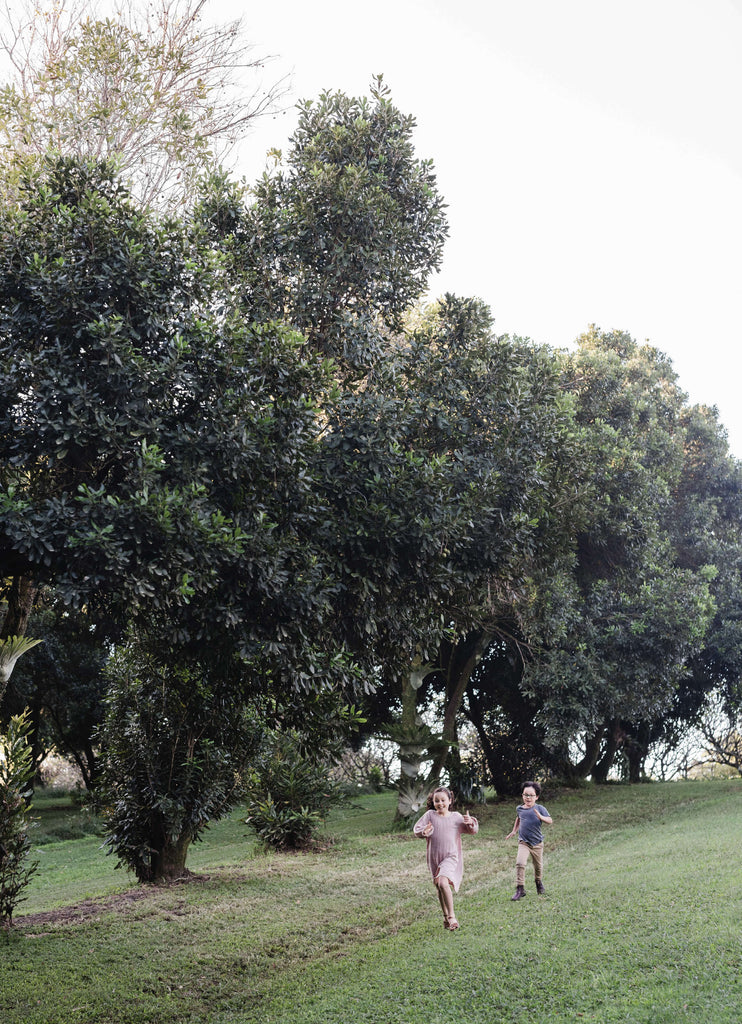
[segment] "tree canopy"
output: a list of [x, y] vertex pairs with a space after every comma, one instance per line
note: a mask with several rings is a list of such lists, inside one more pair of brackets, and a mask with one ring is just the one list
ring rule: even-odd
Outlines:
[[[67, 674], [71, 654], [93, 635], [108, 645], [107, 773], [113, 848], [143, 879], [177, 871], [209, 815], [223, 813], [240, 788], [229, 781], [255, 755], [259, 724], [324, 743], [331, 731], [359, 721], [351, 702], [363, 700], [369, 729], [383, 724], [401, 739], [413, 783], [426, 757], [434, 776], [461, 770], [458, 738], [464, 716], [475, 726], [490, 779], [504, 793], [524, 770], [605, 778], [622, 752], [636, 777], [651, 740], [693, 721], [712, 691], [737, 700], [740, 659], [740, 472], [712, 410], [689, 406], [667, 356], [623, 333], [589, 329], [570, 354], [495, 333], [491, 311], [476, 297], [424, 298], [449, 228], [432, 165], [414, 153], [414, 119], [400, 112], [380, 78], [361, 99], [330, 91], [303, 105], [288, 149], [252, 188], [211, 167], [178, 211], [157, 209], [146, 189], [183, 164], [204, 169], [214, 152], [201, 108], [187, 90], [150, 125], [162, 144], [162, 165], [143, 124], [154, 97], [100, 106], [103, 95], [178, 57], [201, 7], [187, 4], [180, 37], [168, 3], [154, 35], [126, 21], [72, 20], [53, 64], [29, 65], [39, 95], [5, 89], [2, 128], [10, 139], [29, 132], [24, 151], [4, 161], [0, 225], [0, 575], [6, 605], [1, 637], [24, 634], [32, 609], [54, 611], [49, 648], [31, 658], [12, 695], [52, 708], [42, 682]], [[188, 76], [204, 58], [217, 70], [239, 43], [216, 34], [185, 61]], [[55, 103], [65, 111], [50, 146], [42, 125]], [[232, 760], [219, 731], [246, 741]], [[199, 772], [213, 764], [213, 790], [198, 791]], [[180, 783], [161, 775], [168, 758], [179, 760]], [[95, 72], [72, 101], [86, 59]], [[426, 702], [439, 718], [435, 730], [421, 720]], [[96, 116], [98, 150], [83, 146]], [[98, 661], [90, 657], [90, 685], [100, 681]], [[173, 801], [170, 817], [157, 816], [161, 800]], [[219, 80], [203, 82], [204, 103]], [[124, 57], [114, 69], [113, 41]], [[160, 789], [144, 782], [160, 772]]]

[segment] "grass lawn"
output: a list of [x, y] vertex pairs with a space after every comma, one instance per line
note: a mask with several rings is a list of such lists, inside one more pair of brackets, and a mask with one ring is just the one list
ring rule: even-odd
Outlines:
[[[526, 899], [513, 904], [515, 844], [503, 838], [512, 826], [515, 804], [494, 804], [480, 811], [480, 835], [465, 838], [465, 877], [456, 905], [461, 931], [445, 932], [420, 840], [388, 832], [394, 799], [388, 794], [360, 797], [357, 805], [334, 813], [328, 827], [335, 841], [323, 855], [259, 854], [237, 816], [214, 827], [188, 858], [195, 879], [168, 887], [138, 887], [102, 853], [96, 836], [45, 842], [37, 851], [41, 865], [9, 936], [0, 935], [0, 1019], [7, 1024], [279, 1024], [442, 1024], [457, 1020], [486, 1024], [595, 1021], [607, 1024], [737, 1024], [742, 1017], [742, 780], [597, 787], [543, 796], [555, 824], [546, 830], [546, 898], [536, 897], [529, 864]], [[42, 805], [40, 838], [55, 839], [75, 810]]]

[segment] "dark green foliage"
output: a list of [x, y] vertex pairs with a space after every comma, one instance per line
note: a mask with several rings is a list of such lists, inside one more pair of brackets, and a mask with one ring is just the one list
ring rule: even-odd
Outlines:
[[235, 189], [225, 183], [199, 211], [206, 229], [226, 249], [235, 273], [229, 280], [251, 317], [260, 321], [280, 319], [301, 331], [314, 351], [336, 358], [344, 377], [363, 376], [380, 355], [386, 354], [389, 331], [398, 329], [408, 308], [424, 293], [429, 275], [439, 264], [447, 230], [442, 199], [437, 192], [432, 164], [416, 158], [412, 141], [415, 119], [398, 111], [380, 80], [371, 88], [371, 99], [350, 97], [338, 92], [325, 92], [318, 101], [301, 104], [299, 122], [284, 161], [255, 185], [249, 207], [245, 207]]
[[285, 733], [274, 733], [267, 743], [262, 754], [253, 765], [253, 775], [249, 785], [248, 822], [264, 845], [279, 850], [307, 849], [314, 843], [328, 811], [343, 799], [341, 791], [329, 778], [330, 758], [308, 750], [305, 739], [296, 730]]
[[107, 655], [105, 645], [86, 612], [65, 608], [46, 590], [42, 603], [33, 614], [31, 630], [44, 638], [44, 643], [33, 649], [20, 660], [9, 682], [2, 708], [5, 718], [28, 707], [32, 728], [30, 739], [36, 768], [50, 748], [74, 761], [88, 790], [95, 788], [99, 768], [97, 744], [94, 737], [102, 721], [103, 711], [102, 700], [106, 687], [103, 670]]
[[11, 717], [5, 735], [0, 734], [0, 925], [10, 927], [15, 908], [26, 898], [22, 894], [37, 869], [37, 862], [28, 860], [31, 845], [29, 830], [31, 822], [29, 806], [27, 802], [31, 795], [29, 784], [34, 772], [31, 751], [27, 738], [29, 723], [25, 715]]
[[[650, 731], [646, 724], [660, 721], [671, 709], [679, 690], [685, 689], [688, 666], [703, 648], [704, 639], [716, 610], [711, 587], [718, 570], [710, 547], [689, 559], [687, 547], [697, 529], [685, 529], [695, 519], [702, 522], [704, 532], [718, 529], [717, 512], [706, 502], [705, 514], [697, 507], [688, 457], [694, 443], [686, 427], [690, 415], [669, 359], [651, 347], [638, 345], [626, 333], [591, 330], [580, 339], [577, 351], [565, 365], [565, 385], [575, 397], [575, 431], [580, 431], [586, 453], [581, 471], [587, 495], [589, 513], [574, 531], [574, 564], [541, 579], [536, 596], [540, 622], [521, 686], [533, 709], [538, 730], [551, 750], [565, 752], [570, 738], [582, 736], [584, 754], [573, 768], [580, 775], [606, 778], [621, 748], [634, 762], [632, 773], [638, 781], [640, 762], [645, 754]], [[641, 732], [644, 755], [637, 759]]]
[[318, 426], [318, 400], [332, 384], [329, 365], [303, 356], [301, 337], [276, 324], [249, 324], [228, 314], [215, 296], [214, 254], [200, 248], [183, 226], [137, 211], [109, 168], [56, 159], [21, 177], [16, 199], [0, 212], [0, 484], [0, 557], [5, 575], [51, 581], [63, 600], [91, 608], [98, 624], [116, 638], [128, 620], [148, 622], [154, 613], [169, 642], [228, 660], [236, 651], [253, 670], [256, 689], [267, 682], [306, 689], [353, 677], [346, 657], [329, 636], [321, 634], [336, 588], [312, 542], [313, 525], [326, 511], [317, 505], [312, 485]]
[[[500, 620], [500, 632], [469, 686], [464, 710], [477, 729], [490, 779], [502, 793], [517, 789], [523, 776], [542, 777], [546, 774], [603, 779], [620, 763], [632, 781], [639, 781], [651, 742], [675, 742], [697, 715], [708, 688], [738, 676], [739, 534], [739, 467], [731, 461], [712, 411], [687, 406], [668, 358], [650, 347], [637, 345], [627, 334], [591, 331], [580, 339], [578, 351], [563, 362], [562, 387], [572, 402], [573, 455], [564, 460], [554, 451], [545, 464], [569, 486], [555, 489], [543, 520], [546, 543], [527, 571], [523, 592], [529, 601], [512, 603], [512, 614]], [[554, 514], [571, 490], [581, 495], [566, 518]], [[578, 737], [583, 753], [576, 758], [569, 742]]]
[[183, 876], [188, 848], [212, 822], [225, 815], [241, 796], [246, 767], [258, 746], [259, 730], [238, 693], [220, 685], [197, 665], [180, 666], [171, 651], [134, 639], [114, 653], [106, 670], [110, 685], [103, 738], [105, 750], [103, 780], [107, 848], [142, 881], [155, 881]]
[[[63, 594], [76, 600], [102, 597], [118, 585], [136, 605], [167, 576], [157, 552], [172, 533], [171, 518], [178, 508], [185, 518], [188, 493], [197, 505], [192, 456], [186, 463], [162, 456], [183, 431], [190, 407], [187, 334], [193, 334], [191, 307], [200, 289], [199, 278], [187, 268], [187, 245], [182, 231], [173, 225], [160, 225], [135, 210], [110, 168], [57, 160], [22, 175], [14, 202], [4, 205], [0, 216], [0, 473], [7, 492], [0, 509], [0, 548], [6, 575], [28, 574], [38, 579], [56, 579]], [[108, 563], [102, 564], [96, 552], [106, 541]]]
[[[509, 760], [500, 785], [509, 787], [524, 768], [561, 760], [576, 732], [590, 750], [579, 770], [608, 770], [614, 743], [645, 745], [668, 710], [692, 717], [710, 686], [727, 686], [742, 661], [738, 467], [730, 466], [712, 415], [688, 411], [667, 358], [621, 333], [589, 332], [569, 358], [516, 338], [497, 338], [483, 303], [449, 296], [423, 311], [411, 312], [439, 258], [447, 226], [431, 167], [413, 154], [412, 119], [400, 114], [379, 82], [368, 101], [330, 92], [304, 107], [287, 156], [248, 193], [218, 175], [208, 182], [192, 223], [164, 222], [136, 209], [110, 168], [53, 158], [9, 181], [0, 221], [0, 559], [4, 578], [50, 584], [69, 605], [90, 608], [101, 631], [115, 641], [132, 621], [145, 630], [154, 619], [172, 662], [173, 701], [235, 700], [227, 718], [259, 695], [285, 714], [285, 732], [319, 694], [380, 686], [375, 719], [386, 721], [399, 709], [399, 684], [415, 657], [436, 667], [423, 689], [438, 696], [444, 724], [435, 772], [456, 740], [456, 719], [472, 668], [492, 644], [504, 643], [516, 670], [470, 694], [469, 713], [493, 733], [492, 761]], [[162, 670], [136, 672], [141, 699], [153, 700]], [[133, 851], [162, 845], [145, 830], [129, 844]]]

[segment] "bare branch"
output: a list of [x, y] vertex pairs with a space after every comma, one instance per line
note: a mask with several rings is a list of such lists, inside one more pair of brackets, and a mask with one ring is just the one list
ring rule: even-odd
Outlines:
[[742, 717], [737, 709], [726, 707], [717, 696], [710, 699], [698, 730], [705, 747], [701, 764], [716, 764], [732, 769], [742, 775]]
[[0, 94], [0, 143], [11, 153], [40, 154], [51, 151], [86, 159], [114, 159], [143, 204], [170, 207], [187, 202], [194, 178], [218, 162], [223, 162], [260, 116], [276, 110], [287, 89], [286, 80], [264, 84], [265, 64], [270, 58], [256, 56], [244, 37], [240, 20], [214, 26], [201, 22], [206, 0], [164, 0], [148, 5], [118, 1], [104, 18], [100, 8], [74, 0], [49, 0], [43, 8], [17, 7], [6, 1], [0, 12], [0, 49], [12, 69], [11, 79]]

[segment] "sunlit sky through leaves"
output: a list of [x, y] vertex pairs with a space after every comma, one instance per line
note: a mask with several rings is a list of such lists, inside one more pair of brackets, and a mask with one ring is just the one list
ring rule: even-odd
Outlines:
[[[290, 0], [244, 6], [231, 0], [210, 0], [208, 18], [222, 21], [239, 15], [258, 52], [278, 55], [266, 70], [269, 77], [292, 73], [291, 99], [316, 96], [325, 88], [364, 94], [373, 75], [382, 73], [398, 106], [417, 117], [416, 147], [420, 156], [432, 158], [449, 208], [450, 234], [442, 270], [432, 284], [432, 297], [446, 290], [483, 297], [492, 308], [497, 330], [565, 348], [592, 322], [605, 329], [619, 328], [669, 354], [690, 401], [717, 405], [734, 453], [742, 458], [742, 404], [739, 399], [742, 206], [742, 0], [463, 0], [458, 5], [431, 0], [377, 0], [372, 4], [352, 4], [344, 0]], [[285, 145], [296, 118], [292, 110], [262, 124], [242, 146], [238, 171], [252, 179], [262, 171], [266, 149]]]
[[[441, 271], [432, 282], [430, 298], [447, 291], [481, 297], [491, 306], [497, 332], [515, 334], [557, 347], [568, 347], [592, 322], [604, 329], [622, 329], [668, 354], [691, 401], [717, 406], [734, 454], [742, 458], [742, 403], [738, 398], [742, 331], [738, 298], [742, 276], [742, 0], [459, 0], [375, 0], [367, 5], [340, 0], [279, 0], [249, 4], [241, 0], [206, 0], [203, 17], [213, 23], [242, 18], [244, 35], [255, 44], [254, 55], [276, 55], [265, 67], [266, 83], [290, 75], [287, 111], [263, 120], [241, 146], [234, 171], [252, 181], [263, 171], [267, 149], [285, 147], [296, 120], [294, 102], [329, 89], [365, 94], [374, 75], [383, 74], [398, 107], [417, 118], [416, 148], [419, 156], [433, 159], [448, 208], [450, 234]], [[104, 14], [112, 0], [89, 5]]]

